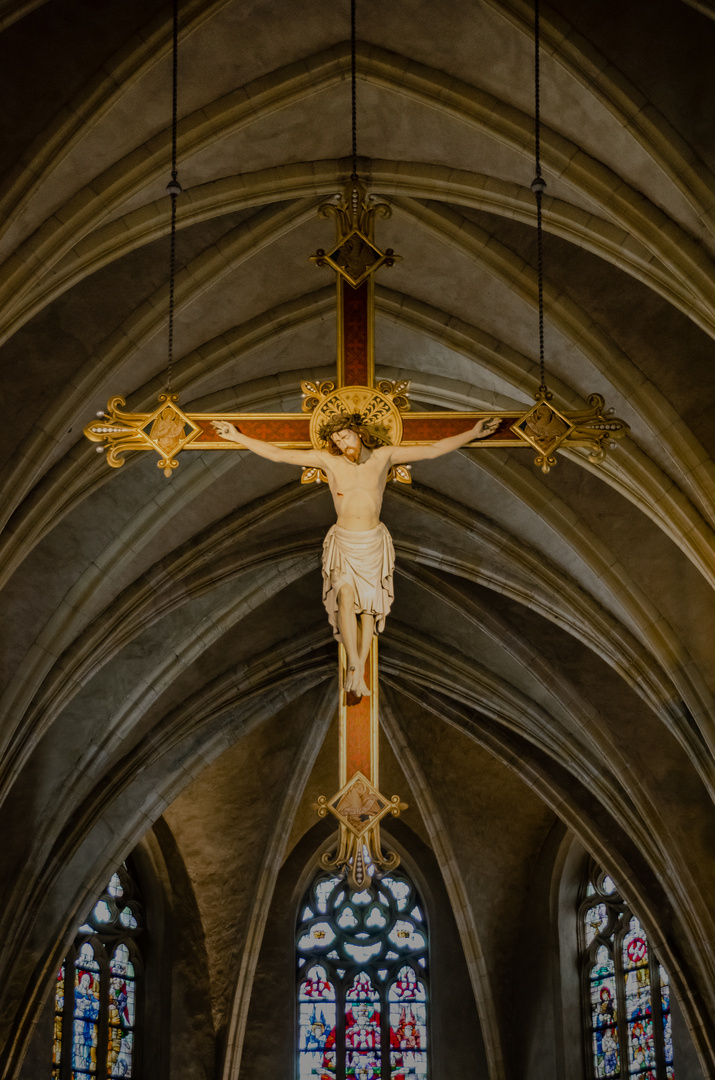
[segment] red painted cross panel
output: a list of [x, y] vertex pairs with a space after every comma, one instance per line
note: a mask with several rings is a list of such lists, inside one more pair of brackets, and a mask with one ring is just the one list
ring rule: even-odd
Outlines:
[[[238, 430], [251, 437], [278, 444], [287, 443], [303, 443], [307, 446], [311, 445], [309, 428], [310, 418], [306, 416], [287, 415], [283, 417], [272, 415], [247, 418], [238, 415], [235, 421], [230, 413], [217, 415], [216, 419], [232, 422]], [[193, 441], [193, 445], [203, 442], [216, 442], [218, 437], [212, 425], [212, 419], [191, 417], [202, 430]]]
[[343, 385], [348, 386], [370, 385], [368, 345], [368, 306], [369, 284], [366, 280], [356, 290], [344, 282], [342, 286], [342, 318], [344, 362]]
[[[420, 413], [403, 415], [403, 443], [420, 442], [431, 442], [462, 433], [473, 427], [479, 416], [488, 414], [462, 415], [446, 412], [438, 417], [420, 415]], [[496, 431], [479, 442], [502, 441], [507, 439], [513, 442], [515, 438], [510, 426], [521, 417], [516, 413], [512, 415], [501, 415], [500, 424]]]
[[357, 705], [347, 707], [346, 730], [347, 745], [346, 750], [346, 772], [348, 779], [354, 775], [356, 771], [362, 772], [366, 777], [370, 778], [372, 774], [372, 762], [370, 728], [370, 698], [362, 697]]
[[[371, 697], [357, 698], [350, 692], [347, 696], [345, 735], [346, 741], [345, 754], [346, 776], [348, 780], [358, 771], [372, 781], [373, 769], [371, 746]], [[365, 678], [368, 686], [372, 691], [371, 680], [371, 664], [369, 660], [366, 665]]]

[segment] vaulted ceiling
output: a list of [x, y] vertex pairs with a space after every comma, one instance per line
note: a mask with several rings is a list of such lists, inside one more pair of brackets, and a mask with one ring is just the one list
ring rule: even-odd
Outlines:
[[[573, 449], [545, 477], [528, 450], [476, 449], [414, 467], [414, 485], [387, 490], [383, 515], [397, 547], [396, 601], [380, 646], [387, 779], [412, 803], [405, 822], [430, 845], [453, 881], [466, 874], [467, 912], [460, 927], [478, 998], [491, 1077], [509, 1076], [504, 939], [478, 947], [499, 906], [515, 905], [549, 829], [557, 818], [613, 873], [641, 914], [680, 990], [703, 1062], [715, 1069], [714, 861], [713, 475], [715, 168], [712, 18], [675, 0], [630, 4], [560, 0], [542, 11], [542, 96], [547, 367], [558, 407], [578, 410], [597, 392], [631, 430], [600, 465]], [[327, 734], [335, 708], [335, 648], [320, 600], [319, 544], [334, 515], [327, 490], [298, 484], [296, 471], [243, 453], [186, 454], [170, 481], [145, 454], [112, 471], [81, 431], [113, 394], [145, 411], [164, 387], [167, 347], [171, 38], [169, 5], [141, 0], [0, 5], [0, 79], [3, 89], [0, 204], [1, 560], [4, 644], [0, 658], [0, 826], [4, 838], [0, 1015], [14, 1031], [5, 1075], [13, 1075], [40, 996], [77, 921], [110, 871], [163, 814], [183, 847], [205, 916], [216, 1026], [226, 1025], [236, 990], [227, 973], [225, 949], [244, 947], [210, 903], [210, 837], [243, 836], [225, 867], [245, 882], [235, 917], [243, 933], [270, 892], [273, 871], [313, 822], [310, 802], [337, 787]], [[411, 380], [411, 401], [421, 408], [523, 409], [539, 387], [533, 144], [532, 8], [521, 0], [358, 0], [358, 141], [360, 177], [393, 208], [377, 234], [403, 261], [380, 271], [376, 293], [377, 375]], [[191, 411], [299, 409], [301, 378], [327, 378], [335, 366], [334, 278], [307, 258], [333, 236], [317, 209], [350, 175], [349, 5], [317, 0], [185, 0], [181, 3], [175, 389]], [[465, 869], [475, 857], [498, 868], [478, 882]]]

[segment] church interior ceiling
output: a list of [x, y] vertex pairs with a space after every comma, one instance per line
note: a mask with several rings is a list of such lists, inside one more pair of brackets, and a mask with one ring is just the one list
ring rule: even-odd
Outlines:
[[[715, 493], [715, 276], [714, 22], [707, 3], [556, 0], [542, 9], [542, 129], [545, 337], [549, 384], [558, 408], [577, 410], [597, 391], [631, 429], [601, 464], [574, 448], [545, 476], [526, 449], [465, 450], [414, 466], [412, 485], [388, 484], [382, 514], [396, 547], [395, 603], [380, 641], [382, 789], [410, 803], [394, 836], [427, 848], [446, 881], [480, 1018], [489, 1080], [527, 1076], [509, 1034], [510, 1003], [529, 888], [555, 835], [573, 838], [620, 882], [667, 965], [705, 1077], [715, 1075], [715, 643], [713, 512]], [[335, 515], [325, 485], [300, 485], [298, 470], [242, 453], [187, 453], [168, 481], [147, 452], [112, 470], [81, 432], [114, 394], [138, 412], [152, 408], [166, 376], [172, 23], [166, 2], [4, 1], [0, 5], [0, 379], [2, 383], [0, 581], [4, 647], [0, 651], [0, 988], [4, 1078], [18, 1077], [33, 1025], [72, 933], [115, 868], [154, 828], [170, 835], [192, 885], [204, 935], [207, 1006], [215, 1032], [230, 1033], [221, 1072], [187, 1075], [237, 1077], [264, 915], [280, 869], [316, 827], [315, 800], [335, 790], [336, 647], [321, 603], [320, 546]], [[378, 272], [375, 293], [376, 376], [409, 381], [415, 409], [527, 410], [539, 386], [533, 144], [532, 7], [523, 0], [358, 0], [359, 177], [393, 209], [378, 225], [380, 244], [403, 258]], [[334, 235], [317, 208], [350, 177], [349, 5], [316, 0], [181, 0], [175, 387], [187, 411], [300, 411], [302, 379], [330, 379], [336, 351], [335, 280], [308, 259]]]

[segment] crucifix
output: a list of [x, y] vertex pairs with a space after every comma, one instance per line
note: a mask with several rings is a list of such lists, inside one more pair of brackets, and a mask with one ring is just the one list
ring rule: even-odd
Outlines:
[[558, 447], [587, 446], [590, 461], [602, 460], [611, 439], [625, 435], [627, 424], [603, 412], [603, 397], [593, 394], [588, 411], [562, 412], [551, 403], [551, 394], [542, 386], [535, 405], [525, 412], [411, 411], [408, 399], [409, 382], [376, 379], [374, 355], [374, 272], [400, 259], [390, 248], [383, 252], [374, 241], [375, 218], [391, 213], [388, 203], [371, 195], [354, 177], [343, 191], [320, 206], [321, 214], [334, 216], [337, 236], [331, 250], [320, 249], [312, 258], [316, 265], [334, 269], [337, 288], [337, 367], [335, 379], [318, 382], [302, 381], [303, 404], [301, 413], [199, 414], [183, 411], [176, 395], [166, 391], [151, 414], [122, 412], [123, 398], [111, 398], [106, 412], [84, 429], [86, 437], [106, 446], [108, 464], [121, 467], [125, 451], [151, 448], [160, 454], [158, 465], [170, 478], [182, 451], [248, 449], [271, 459], [302, 466], [301, 483], [328, 482], [339, 519], [326, 538], [323, 557], [324, 601], [339, 644], [340, 790], [331, 798], [320, 797], [317, 809], [320, 816], [335, 815], [340, 827], [339, 851], [322, 856], [325, 867], [345, 868], [352, 887], [366, 888], [374, 872], [383, 873], [397, 865], [398, 855], [381, 850], [379, 821], [406, 808], [397, 795], [389, 799], [379, 791], [377, 631], [383, 627], [391, 598], [394, 549], [379, 514], [386, 482], [410, 483], [410, 461], [439, 455], [461, 447], [531, 447], [537, 451], [536, 463], [546, 473], [557, 462], [553, 454]]

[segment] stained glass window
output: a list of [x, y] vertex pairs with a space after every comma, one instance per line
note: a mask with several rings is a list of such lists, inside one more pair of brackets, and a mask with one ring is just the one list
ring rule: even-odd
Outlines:
[[428, 935], [423, 904], [408, 876], [401, 870], [374, 881], [369, 890], [352, 891], [342, 878], [322, 873], [316, 877], [301, 904], [296, 934], [298, 981], [297, 1024], [298, 1029], [297, 1080], [428, 1080]]
[[72, 948], [58, 972], [55, 995], [55, 1018], [51, 1080], [115, 1080], [134, 1076], [134, 1063], [137, 987], [141, 966], [137, 943], [143, 924], [141, 904], [128, 868], [124, 864], [112, 877], [102, 896], [97, 900], [87, 921], [80, 927]]
[[669, 984], [668, 975], [653, 955], [643, 928], [618, 891], [611, 877], [592, 864], [580, 907], [580, 928], [582, 951], [582, 969], [588, 1031], [588, 1049], [590, 1073], [594, 1078], [611, 1080], [637, 1077], [643, 1080], [674, 1080]]

